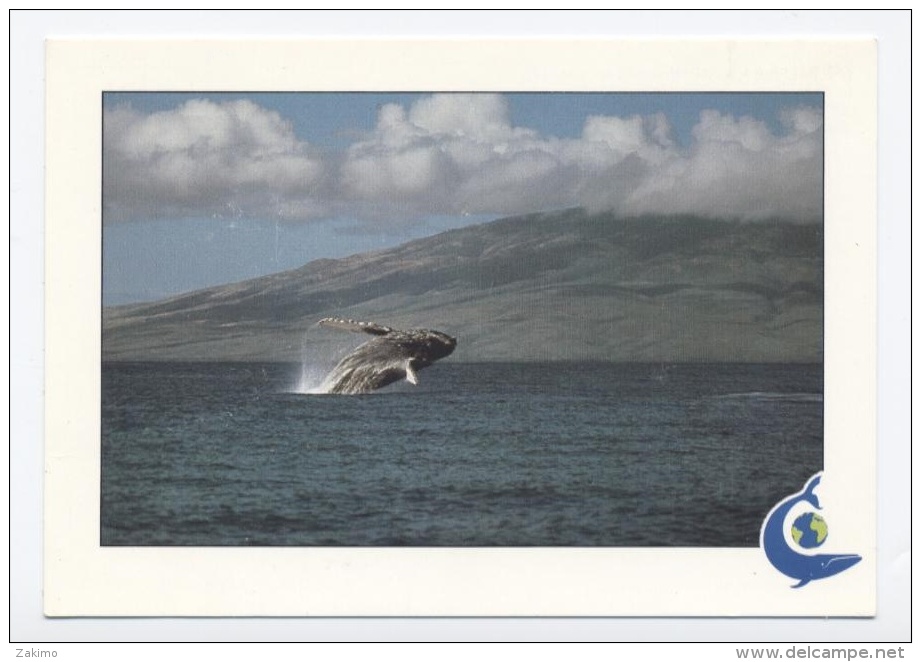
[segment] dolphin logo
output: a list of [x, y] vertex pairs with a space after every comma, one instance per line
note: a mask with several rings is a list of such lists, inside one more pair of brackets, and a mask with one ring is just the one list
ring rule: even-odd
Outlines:
[[346, 394], [368, 393], [404, 378], [412, 384], [418, 384], [418, 371], [451, 354], [456, 346], [456, 339], [442, 332], [423, 329], [415, 329], [404, 331], [373, 323], [339, 318], [323, 318], [318, 324], [329, 328], [375, 335], [342, 359], [326, 378], [324, 388], [327, 393]]
[[863, 558], [856, 554], [802, 554], [791, 547], [787, 542], [784, 524], [786, 516], [799, 502], [805, 501], [817, 509], [821, 509], [818, 498], [813, 492], [820, 482], [822, 476], [821, 472], [809, 479], [801, 491], [788, 497], [776, 505], [767, 516], [762, 527], [761, 536], [762, 547], [770, 563], [781, 573], [799, 581], [793, 588], [799, 588], [814, 580], [829, 577], [840, 573], [858, 563]]

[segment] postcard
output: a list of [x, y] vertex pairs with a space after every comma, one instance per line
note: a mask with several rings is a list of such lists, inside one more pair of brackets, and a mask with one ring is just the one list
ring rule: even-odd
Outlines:
[[62, 616], [871, 616], [875, 613], [876, 44], [871, 40], [402, 40], [52, 40], [47, 43], [47, 176], [45, 614]]

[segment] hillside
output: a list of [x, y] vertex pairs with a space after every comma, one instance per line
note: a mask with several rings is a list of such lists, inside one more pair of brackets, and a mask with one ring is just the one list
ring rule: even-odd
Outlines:
[[322, 317], [332, 315], [372, 320], [398, 327], [425, 327], [443, 330], [460, 339], [452, 361], [548, 360], [681, 361], [822, 361], [823, 239], [821, 226], [782, 222], [740, 223], [685, 217], [623, 219], [573, 210], [510, 218], [447, 232], [389, 249], [337, 259], [316, 260], [297, 269], [229, 285], [210, 288], [156, 302], [108, 308], [103, 313], [103, 360], [220, 360], [279, 361], [300, 360], [305, 352], [330, 348], [344, 339], [337, 332], [311, 328]]

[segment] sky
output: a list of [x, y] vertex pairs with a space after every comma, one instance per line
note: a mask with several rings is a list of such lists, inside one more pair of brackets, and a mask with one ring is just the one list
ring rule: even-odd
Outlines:
[[755, 222], [777, 216], [808, 223], [822, 219], [823, 98], [821, 94], [753, 93], [496, 94], [492, 93], [105, 93], [103, 100], [103, 299], [105, 306], [159, 298], [293, 268], [320, 257], [336, 257], [390, 246], [447, 229], [504, 216], [573, 207], [627, 214], [694, 214]]

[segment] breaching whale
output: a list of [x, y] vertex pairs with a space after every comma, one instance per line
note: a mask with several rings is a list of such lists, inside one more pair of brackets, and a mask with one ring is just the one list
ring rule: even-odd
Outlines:
[[339, 318], [323, 318], [318, 325], [346, 331], [366, 333], [375, 336], [343, 358], [329, 374], [324, 383], [325, 393], [352, 394], [367, 393], [402, 379], [418, 384], [418, 371], [451, 354], [456, 346], [456, 339], [442, 332], [424, 329], [398, 330], [378, 324]]

